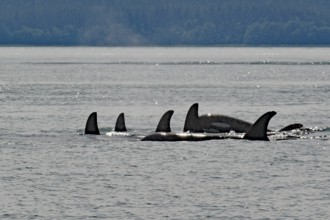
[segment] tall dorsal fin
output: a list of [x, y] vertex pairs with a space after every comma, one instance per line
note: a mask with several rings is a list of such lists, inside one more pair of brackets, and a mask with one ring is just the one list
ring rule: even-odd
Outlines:
[[170, 123], [171, 118], [174, 112], [173, 110], [170, 110], [163, 114], [163, 115], [160, 120], [156, 129], [156, 132], [171, 132]]
[[256, 140], [262, 140], [269, 141], [268, 137], [267, 136], [267, 128], [270, 120], [276, 113], [275, 111], [271, 111], [269, 112], [268, 112], [263, 115], [258, 119], [256, 121], [245, 135], [244, 135], [243, 139]]
[[198, 103], [194, 103], [190, 108], [187, 113], [186, 117], [183, 131], [186, 132], [188, 131], [193, 132], [204, 132], [200, 124], [198, 113], [198, 107], [199, 107]]
[[97, 114], [98, 113], [95, 112], [91, 113], [87, 120], [85, 130], [85, 134], [89, 134], [100, 135], [99, 128], [98, 130], [97, 118]]
[[125, 132], [127, 131], [125, 123], [125, 120], [124, 113], [121, 113], [117, 118], [116, 124], [115, 127], [115, 131], [118, 132]]

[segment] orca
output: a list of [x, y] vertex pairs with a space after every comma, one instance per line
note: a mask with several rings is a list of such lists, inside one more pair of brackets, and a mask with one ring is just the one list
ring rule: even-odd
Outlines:
[[85, 128], [85, 134], [100, 135], [100, 134], [97, 121], [97, 112], [94, 112], [90, 114], [87, 120]]
[[156, 132], [158, 133], [153, 133], [148, 135], [141, 139], [141, 141], [165, 141], [169, 142], [180, 141], [203, 141], [210, 140], [223, 139], [225, 138], [218, 135], [208, 135], [201, 133], [182, 133], [162, 132]]
[[[85, 134], [98, 135], [100, 135], [100, 132], [98, 127], [97, 118], [97, 112], [94, 112], [90, 114], [87, 120], [85, 130]], [[125, 123], [124, 113], [121, 113], [117, 118], [114, 132], [125, 132], [127, 131]]]
[[170, 121], [172, 116], [174, 112], [173, 110], [168, 110], [168, 111], [164, 113], [160, 120], [156, 129], [156, 132], [171, 132]]
[[271, 111], [266, 113], [259, 118], [257, 120], [251, 127], [248, 131], [243, 137], [243, 139], [254, 140], [260, 140], [269, 141], [267, 134], [268, 126], [269, 122], [272, 117], [276, 115], [276, 113], [275, 111]]
[[[213, 114], [201, 115], [199, 117], [198, 110], [198, 103], [194, 103], [190, 108], [187, 113], [186, 117], [183, 131], [185, 132], [189, 131], [195, 133], [204, 133], [202, 132], [211, 133], [226, 133], [232, 131], [239, 133], [244, 133], [248, 132], [253, 124], [249, 122], [229, 116], [217, 114]], [[288, 131], [301, 128], [304, 125], [300, 124], [291, 124], [280, 130], [280, 132], [284, 131]]]
[[184, 126], [184, 132], [188, 132], [187, 131], [200, 133], [204, 132], [211, 133], [226, 133], [232, 131], [239, 133], [245, 133], [251, 128], [252, 124], [249, 122], [245, 121], [235, 118], [229, 116], [216, 114], [216, 115], [209, 114], [198, 116], [198, 103], [194, 103], [190, 108], [187, 113]]
[[[219, 135], [200, 133], [178, 133], [168, 132], [161, 130], [157, 132], [148, 135], [141, 139], [141, 141], [170, 141], [168, 142], [175, 141], [204, 141], [208, 140], [231, 139], [237, 139], [258, 140], [269, 141], [269, 138], [267, 136], [267, 129], [270, 119], [277, 113], [274, 111], [270, 111], [261, 116], [250, 128], [247, 132], [243, 137]], [[171, 117], [166, 117], [167, 123], [170, 127], [170, 121]], [[161, 120], [161, 122], [164, 118], [164, 115]]]
[[279, 130], [279, 132], [287, 131], [291, 131], [296, 129], [300, 129], [303, 128], [303, 125], [299, 123], [295, 123], [290, 125], [289, 125]]
[[115, 131], [118, 132], [127, 132], [126, 126], [125, 123], [125, 118], [124, 113], [120, 113], [118, 117], [117, 118], [115, 127]]

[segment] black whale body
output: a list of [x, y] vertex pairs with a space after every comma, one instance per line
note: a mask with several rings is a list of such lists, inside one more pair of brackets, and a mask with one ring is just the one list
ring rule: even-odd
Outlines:
[[[228, 138], [235, 139], [261, 140], [268, 141], [267, 133], [267, 129], [270, 119], [277, 113], [273, 111], [270, 111], [261, 116], [250, 128], [248, 132], [241, 138], [234, 136], [228, 136], [211, 134], [199, 133], [179, 133], [167, 132], [159, 131], [148, 135], [144, 137], [141, 141], [204, 141], [209, 140], [230, 139]], [[171, 120], [170, 116], [167, 120]], [[167, 122], [168, 126], [171, 123]], [[169, 127], [167, 130], [171, 130]]]
[[[234, 136], [226, 135], [220, 135], [200, 133], [187, 133], [189, 132], [182, 133], [177, 133], [171, 132], [170, 123], [171, 118], [174, 112], [173, 110], [169, 110], [162, 116], [159, 122], [155, 133], [150, 134], [141, 139], [141, 141], [200, 141], [213, 140], [226, 139], [230, 138], [233, 139], [237, 139], [260, 140], [269, 141], [267, 134], [267, 128], [270, 120], [277, 112], [271, 111], [266, 113], [259, 118], [250, 128], [243, 137]], [[85, 129], [85, 134], [99, 135], [100, 133], [98, 128], [97, 119], [97, 113], [93, 111], [88, 118]], [[126, 131], [125, 121], [123, 112], [118, 117], [116, 122], [115, 131], [122, 132]]]
[[[247, 133], [254, 124], [240, 119], [239, 119], [225, 115], [217, 114], [208, 114], [199, 116], [198, 111], [198, 107], [199, 107], [198, 103], [194, 103], [190, 108], [187, 113], [186, 117], [183, 131], [185, 132], [189, 131], [195, 133], [204, 133], [202, 132], [211, 133], [226, 133], [232, 131], [239, 133]], [[279, 131], [287, 131], [300, 128], [304, 125], [296, 123], [297, 124], [292, 124], [285, 127]]]

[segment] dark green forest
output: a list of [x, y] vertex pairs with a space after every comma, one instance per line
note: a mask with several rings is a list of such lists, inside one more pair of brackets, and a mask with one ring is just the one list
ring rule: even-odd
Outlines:
[[0, 45], [96, 45], [117, 46], [148, 45], [202, 45], [206, 46], [213, 45], [330, 45], [330, 1], [326, 0], [194, 0], [0, 0]]

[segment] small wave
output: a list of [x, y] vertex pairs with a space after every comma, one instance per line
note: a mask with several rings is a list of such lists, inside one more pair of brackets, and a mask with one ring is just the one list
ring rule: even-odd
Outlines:
[[303, 136], [299, 135], [291, 134], [284, 132], [280, 132], [282, 133], [278, 133], [271, 136], [271, 139], [275, 141], [286, 140], [290, 140], [299, 139]]
[[303, 128], [295, 130], [292, 131], [301, 132], [307, 133], [314, 132], [328, 132], [330, 131], [330, 127], [311, 127], [307, 128]]
[[134, 135], [126, 132], [122, 132], [110, 131], [112, 132], [108, 132], [104, 135], [112, 137], [112, 136], [116, 136], [129, 137]]
[[329, 132], [330, 130], [330, 128], [328, 127], [321, 128], [317, 127], [313, 127], [309, 128], [297, 129], [287, 132], [272, 132], [267, 134], [273, 137], [271, 138], [274, 140], [283, 140], [300, 139], [304, 139], [311, 140], [315, 139], [324, 140], [329, 140], [330, 135], [328, 134], [321, 135], [320, 132]]
[[300, 137], [300, 139], [315, 140], [329, 140], [330, 136], [330, 135], [321, 135], [317, 136], [304, 136]]
[[106, 65], [330, 65], [330, 61], [306, 61], [302, 62], [296, 61], [244, 61], [240, 62], [230, 61], [185, 61], [173, 62], [171, 61], [167, 62], [147, 61], [126, 61], [104, 62], [91, 62], [69, 61], [56, 61], [52, 62], [46, 61], [48, 62], [23, 62], [24, 64], [39, 65], [81, 65], [91, 64]]
[[314, 127], [310, 129], [313, 131], [328, 132], [330, 131], [330, 127], [326, 127], [320, 128], [318, 127]]

